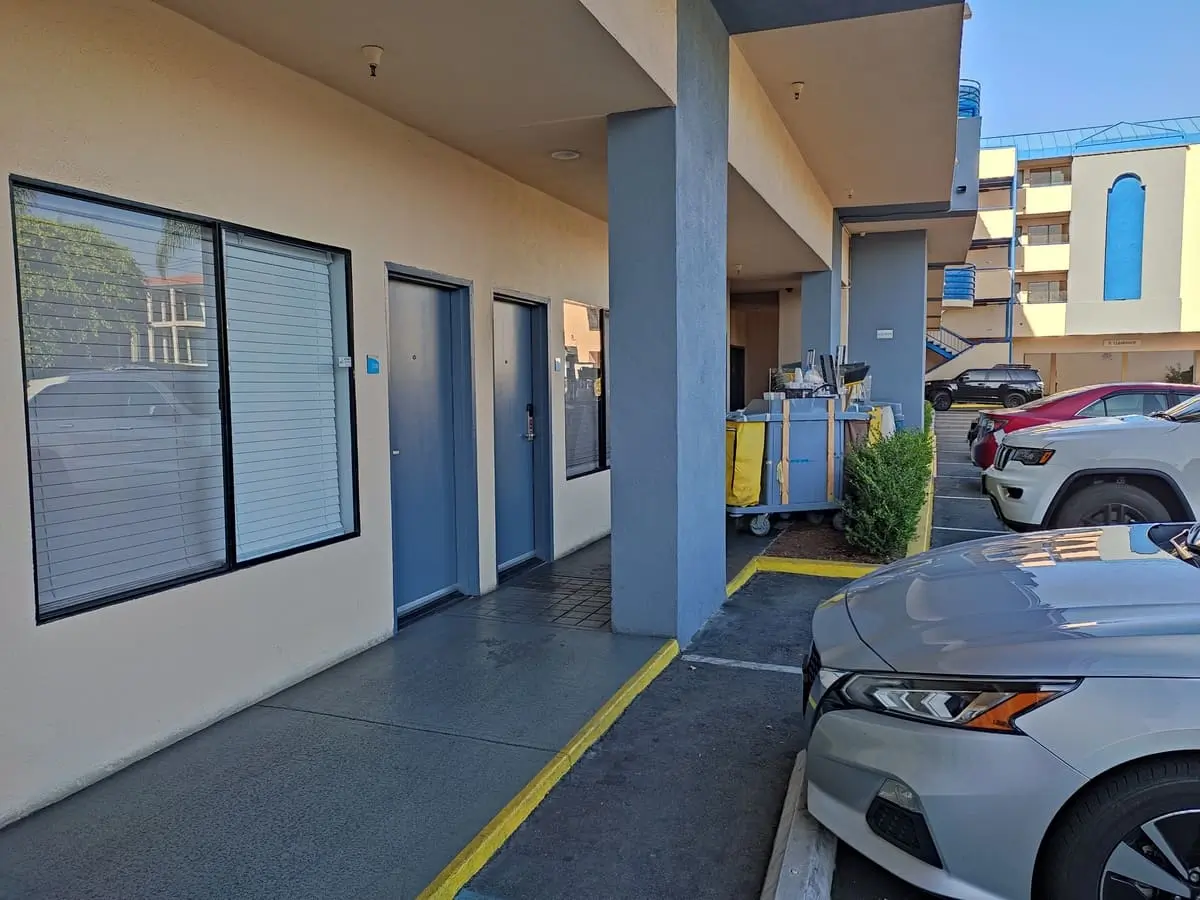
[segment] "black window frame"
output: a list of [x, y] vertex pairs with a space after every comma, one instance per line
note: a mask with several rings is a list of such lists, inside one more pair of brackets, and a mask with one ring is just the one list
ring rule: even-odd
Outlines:
[[[1069, 165], [1060, 164], [1047, 166], [1032, 166], [1025, 169], [1022, 187], [1042, 187], [1066, 185], [1071, 185], [1071, 173]], [[1043, 183], [1038, 183], [1033, 180], [1035, 173], [1046, 173], [1048, 180]], [[1054, 181], [1055, 173], [1059, 173], [1062, 178], [1058, 181]]]
[[[17, 190], [22, 189], [52, 194], [131, 212], [172, 218], [212, 229], [215, 279], [214, 296], [221, 432], [221, 455], [224, 489], [225, 562], [219, 566], [83, 601], [66, 609], [43, 613], [39, 608], [35, 495], [32, 430], [28, 400], [23, 401], [32, 559], [34, 620], [38, 626], [243, 570], [360, 537], [362, 532], [357, 412], [357, 370], [355, 366], [353, 278], [352, 254], [349, 249], [278, 233], [222, 219], [179, 211], [35, 178], [10, 173], [8, 183], [23, 397], [28, 380], [17, 227]], [[353, 521], [351, 528], [342, 534], [239, 562], [236, 551], [236, 508], [228, 338], [223, 244], [226, 232], [339, 255], [344, 259], [347, 351], [352, 362], [349, 371], [349, 431]]]
[[[596, 370], [601, 392], [597, 400], [597, 466], [588, 470], [566, 474], [566, 481], [572, 481], [608, 471], [610, 466], [608, 439], [608, 402], [607, 361], [609, 312], [607, 308], [595, 306], [574, 299], [564, 299], [562, 303], [581, 306], [588, 311], [589, 327], [595, 310], [600, 340], [600, 363]], [[567, 425], [564, 415], [564, 472], [566, 468]]]

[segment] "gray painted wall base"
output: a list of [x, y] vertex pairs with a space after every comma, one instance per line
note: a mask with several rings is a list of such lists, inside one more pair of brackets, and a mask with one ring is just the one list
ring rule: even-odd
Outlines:
[[[832, 225], [832, 257], [831, 270], [802, 275], [801, 300], [801, 338], [804, 350], [814, 349], [818, 354], [832, 354], [845, 339], [841, 332], [842, 221], [835, 214]], [[797, 360], [780, 360], [781, 364]]]
[[837, 838], [808, 814], [805, 791], [806, 751], [800, 751], [790, 780], [767, 874], [760, 900], [827, 900], [831, 895], [836, 858]]
[[907, 429], [923, 429], [925, 361], [925, 318], [927, 263], [925, 230], [875, 233], [852, 237], [850, 247], [850, 305], [848, 351], [850, 359], [869, 363], [872, 382], [872, 400], [901, 403]]

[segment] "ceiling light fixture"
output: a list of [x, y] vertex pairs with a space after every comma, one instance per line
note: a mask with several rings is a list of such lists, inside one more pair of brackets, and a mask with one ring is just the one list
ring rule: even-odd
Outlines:
[[798, 101], [805, 87], [805, 82], [801, 81], [796, 81], [791, 84], [793, 99]]
[[361, 49], [362, 54], [369, 67], [370, 77], [377, 77], [377, 69], [380, 63], [383, 51], [383, 47], [376, 45], [364, 45]]
[[551, 158], [558, 161], [573, 161], [579, 159], [581, 155], [579, 151], [571, 149], [559, 149], [550, 153]]

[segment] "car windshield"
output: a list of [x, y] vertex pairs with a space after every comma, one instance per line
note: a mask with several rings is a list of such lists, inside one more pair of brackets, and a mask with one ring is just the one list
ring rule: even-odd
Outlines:
[[1200, 421], [1200, 394], [1197, 394], [1165, 411], [1153, 414], [1158, 417], [1180, 422], [1195, 422]]

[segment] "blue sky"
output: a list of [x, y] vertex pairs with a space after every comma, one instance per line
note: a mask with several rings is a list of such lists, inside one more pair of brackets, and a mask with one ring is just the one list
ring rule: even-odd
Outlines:
[[983, 130], [985, 136], [1184, 116], [1200, 116], [1200, 3], [1195, 0], [969, 0], [974, 18], [964, 23], [962, 77], [981, 81], [983, 93]]

